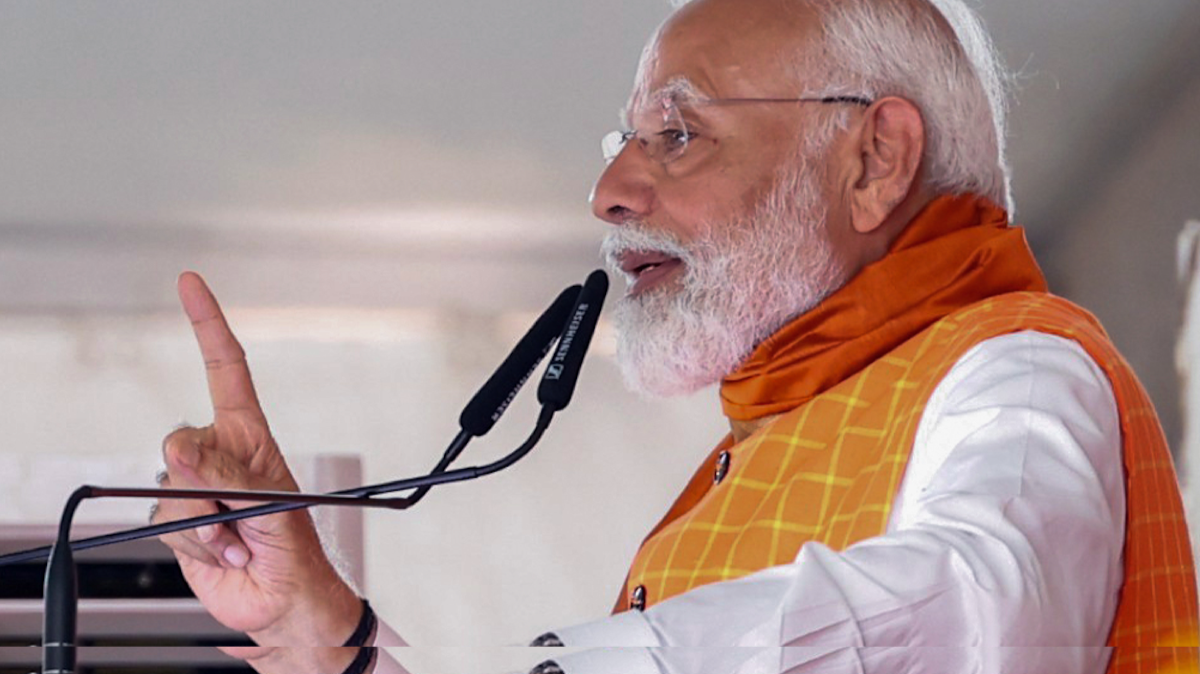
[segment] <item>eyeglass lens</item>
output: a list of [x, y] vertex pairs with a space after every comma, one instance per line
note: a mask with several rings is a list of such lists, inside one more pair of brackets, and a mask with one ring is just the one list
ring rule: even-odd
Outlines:
[[683, 116], [675, 102], [669, 98], [665, 98], [657, 104], [652, 106], [634, 122], [633, 131], [612, 131], [602, 139], [601, 147], [605, 163], [611, 163], [622, 152], [630, 140], [635, 140], [648, 157], [664, 164], [668, 163], [682, 156], [687, 147], [689, 136]]

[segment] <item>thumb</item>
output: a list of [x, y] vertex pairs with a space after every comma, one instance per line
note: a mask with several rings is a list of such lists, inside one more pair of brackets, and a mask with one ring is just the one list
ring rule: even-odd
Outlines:
[[182, 429], [171, 435], [164, 446], [164, 452], [173, 484], [181, 488], [233, 490], [247, 490], [252, 489], [248, 467], [244, 462], [217, 447], [215, 427], [211, 426], [195, 429]]

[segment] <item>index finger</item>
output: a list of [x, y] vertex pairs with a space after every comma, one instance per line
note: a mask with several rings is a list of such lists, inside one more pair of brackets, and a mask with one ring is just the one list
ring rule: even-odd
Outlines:
[[194, 272], [184, 272], [178, 279], [178, 292], [181, 303], [190, 321], [205, 364], [211, 400], [216, 417], [231, 411], [250, 412], [261, 416], [261, 409], [253, 384], [244, 351], [229, 327], [221, 309], [214, 296], [202, 278]]

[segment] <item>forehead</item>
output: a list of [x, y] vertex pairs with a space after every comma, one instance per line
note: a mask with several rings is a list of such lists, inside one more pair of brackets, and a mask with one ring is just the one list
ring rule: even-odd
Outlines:
[[813, 11], [801, 0], [694, 0], [671, 16], [659, 29], [645, 49], [628, 107], [631, 113], [662, 100], [663, 96], [725, 98], [782, 97], [798, 95], [800, 87], [796, 77], [800, 53], [820, 31]]

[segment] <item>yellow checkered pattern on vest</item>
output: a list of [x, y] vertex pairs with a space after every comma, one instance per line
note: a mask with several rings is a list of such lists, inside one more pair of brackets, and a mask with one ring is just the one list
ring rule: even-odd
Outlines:
[[[972, 347], [994, 336], [1032, 329], [1077, 341], [1109, 375], [1121, 413], [1128, 510], [1124, 583], [1110, 642], [1115, 647], [1110, 674], [1199, 672], [1196, 577], [1173, 465], [1154, 410], [1134, 374], [1090, 314], [1064, 300], [1041, 293], [1011, 293], [976, 304], [940, 320], [864, 370], [776, 420], [740, 444], [729, 447], [733, 464], [726, 480], [696, 498], [697, 502], [664, 523], [644, 542], [632, 565], [625, 592], [644, 585], [647, 606], [706, 584], [733, 579], [794, 560], [803, 544], [816, 541], [837, 550], [884, 533], [925, 405], [946, 372]], [[688, 492], [701, 483], [694, 477]]]

